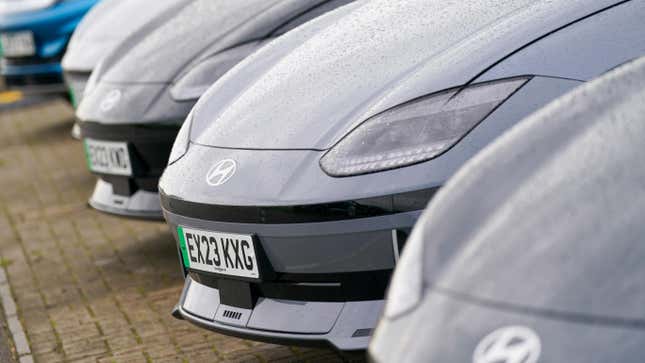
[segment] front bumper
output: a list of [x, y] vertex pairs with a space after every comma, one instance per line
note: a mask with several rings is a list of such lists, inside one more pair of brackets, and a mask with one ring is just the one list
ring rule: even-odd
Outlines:
[[13, 89], [19, 89], [29, 93], [61, 93], [66, 92], [61, 74], [61, 67], [57, 60], [41, 59], [32, 58], [19, 60], [3, 58], [0, 62], [0, 69], [5, 81], [6, 86]]
[[80, 122], [81, 137], [104, 141], [112, 141], [127, 142], [130, 160], [132, 165], [132, 176], [126, 176], [95, 173], [99, 179], [89, 202], [92, 207], [100, 211], [121, 216], [160, 220], [162, 216], [157, 186], [160, 177], [167, 163], [179, 126], [106, 125], [90, 122]]
[[[384, 304], [384, 300], [355, 301], [345, 302], [314, 302], [267, 298], [260, 297], [253, 309], [242, 309], [221, 303], [219, 290], [202, 285], [187, 277], [179, 303], [175, 308], [173, 315], [206, 329], [229, 335], [277, 344], [331, 347], [341, 351], [365, 350]], [[233, 315], [227, 312], [241, 313], [238, 319], [225, 317]]]
[[[220, 232], [256, 235], [261, 254], [265, 256], [263, 270], [272, 271], [259, 282], [212, 274], [185, 268], [181, 250], [178, 246], [179, 260], [186, 278], [186, 283], [174, 315], [211, 330], [230, 335], [275, 343], [330, 346], [341, 351], [362, 350], [366, 348], [383, 306], [385, 293], [391, 274], [408, 234], [422, 210], [395, 213], [369, 208], [361, 209], [359, 201], [312, 206], [264, 208], [246, 207], [216, 207], [208, 208], [162, 195], [163, 214], [177, 239], [177, 226]], [[433, 192], [425, 192], [419, 205], [425, 205]], [[351, 215], [343, 211], [344, 205], [351, 206]]]

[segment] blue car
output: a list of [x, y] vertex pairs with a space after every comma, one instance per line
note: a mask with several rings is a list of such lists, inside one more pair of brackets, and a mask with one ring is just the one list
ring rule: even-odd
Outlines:
[[0, 0], [0, 52], [2, 56], [0, 66], [0, 73], [4, 78], [7, 87], [17, 87], [39, 92], [64, 92], [65, 88], [63, 83], [61, 66], [60, 62], [72, 34], [77, 25], [85, 14], [98, 0]]

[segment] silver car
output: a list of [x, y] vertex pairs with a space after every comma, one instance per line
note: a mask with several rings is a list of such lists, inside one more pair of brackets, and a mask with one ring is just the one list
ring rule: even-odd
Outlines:
[[340, 350], [365, 349], [384, 303], [385, 288], [412, 227], [432, 196], [459, 167], [483, 147], [527, 115], [567, 91], [645, 51], [643, 32], [644, 1], [591, 0], [565, 1], [532, 0], [457, 2], [417, 0], [401, 1], [358, 1], [304, 25], [263, 48], [232, 70], [203, 95], [182, 127], [159, 185], [165, 218], [176, 234], [186, 282], [174, 315], [211, 330], [263, 340], [308, 344], [328, 344]]
[[393, 280], [383, 319], [370, 346], [371, 358], [376, 362], [471, 362], [475, 363], [596, 362], [643, 362], [645, 332], [642, 324], [645, 290], [642, 283], [645, 225], [642, 217], [645, 212], [643, 153], [645, 146], [645, 57], [581, 87], [554, 102], [513, 129], [472, 160], [453, 178], [432, 203], [416, 227]]
[[267, 42], [322, 14], [352, 1], [348, 0], [193, 0], [160, 26], [149, 32], [145, 28], [115, 49], [92, 74], [84, 98], [77, 111], [90, 170], [99, 177], [90, 202], [91, 206], [105, 212], [126, 216], [161, 219], [162, 215], [157, 188], [158, 180], [167, 163], [171, 148], [179, 128], [195, 103], [205, 90], [235, 65]]

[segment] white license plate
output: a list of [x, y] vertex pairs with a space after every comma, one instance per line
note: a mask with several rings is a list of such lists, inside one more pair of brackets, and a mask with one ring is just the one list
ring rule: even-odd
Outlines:
[[127, 142], [122, 142], [100, 141], [86, 138], [84, 141], [85, 145], [85, 150], [89, 169], [94, 172], [113, 175], [132, 176], [132, 169]]
[[184, 265], [190, 269], [219, 274], [255, 279], [260, 279], [258, 262], [252, 236], [246, 235], [205, 231], [179, 226], [177, 228]]
[[34, 38], [33, 33], [29, 31], [20, 31], [22, 32], [6, 33], [0, 34], [0, 45], [2, 49], [2, 54], [7, 57], [23, 57], [32, 56], [36, 54]]

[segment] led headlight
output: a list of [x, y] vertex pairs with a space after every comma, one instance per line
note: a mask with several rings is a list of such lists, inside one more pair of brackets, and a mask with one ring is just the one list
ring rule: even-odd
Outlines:
[[34, 11], [44, 9], [52, 6], [59, 2], [59, 0], [32, 0], [8, 1], [0, 1], [0, 14], [10, 14], [23, 12]]
[[[98, 84], [100, 76], [99, 76], [102, 72], [102, 63], [99, 63], [94, 69], [91, 74], [86, 83], [83, 92], [83, 98], [91, 93]], [[78, 103], [80, 106], [80, 99]]]
[[70, 99], [74, 108], [77, 109], [79, 105], [83, 98], [87, 83], [87, 79], [82, 76], [67, 74], [65, 78], [68, 88]]
[[514, 78], [471, 85], [465, 88], [454, 88], [414, 100], [386, 111], [367, 120], [347, 135], [321, 159], [321, 166], [326, 173], [333, 176], [350, 176], [392, 169], [430, 160], [440, 155], [449, 149], [523, 85], [527, 82], [528, 78]]
[[180, 75], [177, 80], [170, 89], [171, 96], [178, 101], [186, 101], [198, 99], [207, 89], [233, 67], [253, 52], [260, 47], [261, 42], [253, 42], [235, 47], [207, 58]]
[[188, 150], [190, 139], [190, 130], [192, 125], [193, 115], [192, 110], [187, 117], [180, 130], [177, 135], [174, 143], [169, 157], [168, 164], [169, 165], [175, 162], [185, 155]]

